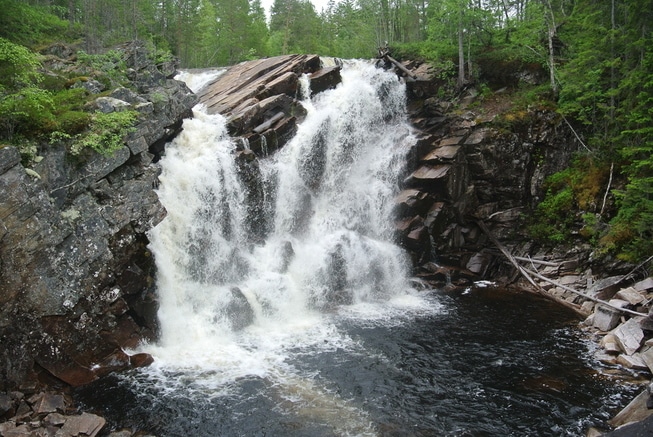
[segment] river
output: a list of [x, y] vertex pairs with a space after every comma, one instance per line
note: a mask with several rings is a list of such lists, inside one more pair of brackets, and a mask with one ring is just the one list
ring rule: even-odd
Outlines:
[[[228, 136], [224, 118], [195, 108], [195, 118], [185, 121], [183, 132], [166, 149], [158, 195], [169, 214], [149, 235], [157, 266], [157, 292], [159, 299], [160, 340], [138, 348], [154, 356], [153, 366], [110, 377], [75, 392], [82, 404], [103, 414], [113, 427], [126, 426], [164, 436], [380, 436], [582, 435], [589, 425], [601, 426], [626, 401], [630, 390], [600, 376], [591, 357], [592, 345], [578, 330], [572, 314], [545, 301], [489, 287], [471, 287], [463, 291], [419, 290], [412, 287], [408, 256], [393, 241], [392, 210], [407, 149], [414, 138], [406, 117], [404, 85], [394, 76], [363, 62], [350, 62], [342, 69], [343, 83], [336, 89], [304, 98], [307, 115], [294, 138], [279, 151], [244, 169], [236, 163], [248, 146]], [[244, 171], [253, 171], [260, 184], [253, 184]]]

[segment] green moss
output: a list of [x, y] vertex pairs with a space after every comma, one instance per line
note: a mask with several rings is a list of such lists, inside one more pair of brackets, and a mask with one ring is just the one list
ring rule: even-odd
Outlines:
[[124, 139], [127, 134], [133, 130], [133, 126], [138, 116], [138, 112], [130, 110], [126, 111], [107, 113], [95, 113], [91, 115], [91, 122], [88, 130], [76, 138], [70, 151], [75, 155], [80, 154], [82, 150], [89, 148], [103, 155], [111, 155], [116, 151], [124, 146]]

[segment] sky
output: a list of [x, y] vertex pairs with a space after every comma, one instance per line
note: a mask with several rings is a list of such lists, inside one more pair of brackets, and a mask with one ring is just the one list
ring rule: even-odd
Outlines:
[[[323, 8], [325, 8], [328, 3], [329, 0], [311, 0], [311, 1], [314, 5], [317, 12], [317, 14], [321, 12]], [[270, 10], [272, 5], [274, 2], [274, 0], [261, 0], [261, 4], [265, 10], [267, 18], [268, 17], [269, 19], [270, 14]], [[338, 0], [335, 1], [338, 2]]]

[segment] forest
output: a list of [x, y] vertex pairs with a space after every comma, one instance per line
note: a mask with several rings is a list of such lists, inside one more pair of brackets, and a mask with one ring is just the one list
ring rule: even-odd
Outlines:
[[529, 228], [533, 237], [549, 244], [560, 244], [580, 238], [594, 245], [598, 256], [608, 255], [634, 262], [653, 255], [653, 0], [332, 0], [320, 11], [308, 0], [275, 0], [267, 12], [259, 0], [0, 0], [0, 143], [27, 144], [47, 138], [79, 135], [90, 123], [102, 124], [114, 134], [133, 121], [128, 114], [119, 120], [98, 120], [78, 109], [62, 112], [62, 106], [74, 107], [75, 99], [84, 98], [44, 75], [40, 67], [40, 50], [59, 40], [79, 47], [79, 59], [99, 63], [110, 59], [112, 46], [133, 39], [145, 40], [162, 60], [175, 55], [183, 68], [226, 66], [245, 60], [290, 53], [310, 53], [345, 58], [374, 58], [379, 47], [388, 45], [397, 58], [426, 60], [435, 66], [460, 89], [471, 84], [484, 93], [492, 93], [494, 84], [484, 82], [483, 68], [500, 74], [507, 69], [538, 68], [546, 74], [542, 85], [511, 90], [526, 110], [536, 104], [556, 112], [562, 123], [571, 126], [584, 148], [568, 169], [549, 178], [547, 196], [535, 210]]

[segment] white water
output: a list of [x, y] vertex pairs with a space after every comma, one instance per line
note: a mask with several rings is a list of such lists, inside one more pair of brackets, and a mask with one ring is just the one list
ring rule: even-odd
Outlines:
[[295, 138], [274, 155], [259, 162], [265, 182], [265, 217], [257, 217], [267, 230], [264, 242], [255, 242], [247, 218], [247, 188], [241, 182], [234, 160], [236, 144], [227, 134], [223, 117], [205, 114], [201, 107], [195, 108], [195, 119], [185, 120], [183, 133], [166, 148], [159, 196], [169, 216], [151, 232], [151, 247], [157, 262], [161, 336], [159, 343], [143, 347], [155, 357], [155, 363], [148, 371], [163, 379], [170, 390], [181, 385], [209, 396], [227, 393], [231, 384], [239, 378], [256, 376], [271, 381], [279, 396], [291, 404], [296, 415], [318, 414], [341, 434], [370, 434], [372, 428], [364, 412], [316, 385], [311, 375], [301, 375], [288, 361], [292, 354], [339, 348], [356, 351], [359, 345], [337, 328], [337, 320], [345, 318], [376, 323], [401, 323], [407, 314], [433, 310], [410, 290], [407, 279], [408, 261], [403, 251], [392, 243], [391, 208], [407, 144], [413, 140], [405, 116], [404, 89], [395, 76], [363, 63], [352, 63], [343, 68], [343, 84], [304, 102], [308, 113]]

